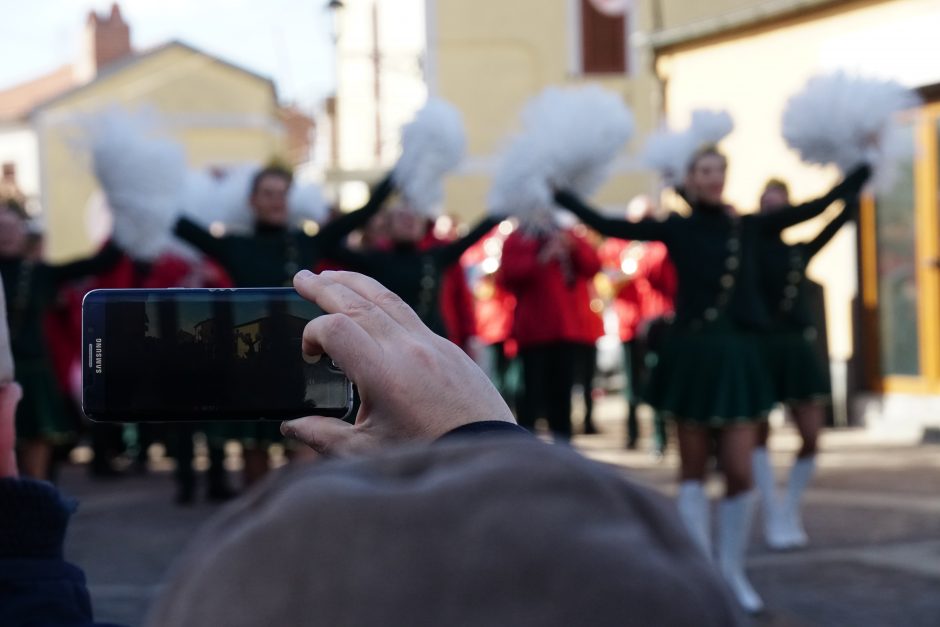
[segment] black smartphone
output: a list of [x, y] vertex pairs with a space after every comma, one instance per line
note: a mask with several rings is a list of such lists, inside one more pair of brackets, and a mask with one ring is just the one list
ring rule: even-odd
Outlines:
[[323, 313], [317, 306], [303, 299], [291, 288], [245, 288], [241, 289], [160, 289], [96, 290], [88, 293], [83, 300], [83, 412], [92, 420], [110, 422], [151, 422], [241, 420], [285, 420], [314, 414], [343, 418], [352, 413], [353, 385], [326, 355], [314, 361], [302, 355], [302, 334], [307, 322]]

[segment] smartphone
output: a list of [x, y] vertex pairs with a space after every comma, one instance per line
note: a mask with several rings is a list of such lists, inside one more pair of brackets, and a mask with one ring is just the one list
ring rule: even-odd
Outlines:
[[327, 355], [312, 360], [302, 354], [302, 334], [307, 322], [323, 313], [317, 306], [301, 298], [293, 288], [245, 288], [241, 289], [157, 289], [93, 290], [85, 296], [82, 307], [83, 335], [83, 411], [91, 420], [107, 422], [152, 422], [246, 420], [286, 420], [309, 415], [349, 418], [353, 404], [353, 385]]

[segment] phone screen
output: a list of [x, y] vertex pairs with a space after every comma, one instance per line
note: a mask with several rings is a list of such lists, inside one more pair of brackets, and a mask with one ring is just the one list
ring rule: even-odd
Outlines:
[[317, 306], [303, 299], [292, 288], [252, 289], [223, 290], [195, 289], [144, 290], [98, 290], [88, 293], [83, 304], [84, 348], [83, 407], [90, 418], [102, 420], [145, 421], [252, 419], [282, 420], [311, 414], [345, 416], [351, 405], [351, 384], [326, 355], [313, 364], [301, 354], [302, 336], [307, 322], [323, 313]]

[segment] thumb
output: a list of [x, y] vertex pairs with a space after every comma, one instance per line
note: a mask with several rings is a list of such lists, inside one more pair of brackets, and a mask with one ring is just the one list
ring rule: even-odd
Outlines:
[[368, 437], [356, 430], [354, 426], [340, 419], [318, 416], [311, 416], [281, 423], [281, 433], [286, 437], [298, 440], [320, 453], [329, 456], [333, 456], [347, 454], [357, 447], [357, 440]]

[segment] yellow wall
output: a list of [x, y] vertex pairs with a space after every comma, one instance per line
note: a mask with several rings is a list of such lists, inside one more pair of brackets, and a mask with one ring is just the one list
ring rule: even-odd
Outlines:
[[96, 245], [87, 235], [85, 207], [96, 188], [88, 158], [74, 141], [80, 134], [78, 119], [83, 115], [116, 105], [133, 109], [142, 106], [153, 107], [184, 146], [191, 166], [264, 161], [284, 150], [283, 131], [276, 117], [276, 100], [270, 83], [215, 61], [182, 46], [172, 45], [158, 52], [101, 77], [89, 86], [46, 107], [36, 115], [36, 126], [39, 137], [47, 256], [51, 261], [60, 261], [89, 253]]
[[[823, 194], [838, 179], [835, 170], [804, 166], [780, 137], [780, 118], [788, 97], [801, 89], [810, 75], [839, 68], [853, 69], [903, 81], [913, 86], [940, 80], [940, 67], [925, 61], [936, 56], [923, 56], [924, 44], [940, 49], [936, 41], [912, 36], [919, 24], [940, 25], [940, 6], [933, 0], [901, 0], [886, 3], [854, 4], [842, 11], [834, 11], [704, 45], [698, 45], [662, 55], [657, 63], [661, 75], [666, 81], [666, 107], [670, 123], [685, 124], [692, 109], [703, 106], [726, 108], [733, 114], [737, 128], [722, 146], [730, 159], [727, 198], [743, 211], [755, 207], [764, 181], [773, 176], [788, 180], [795, 201]], [[851, 299], [857, 294], [855, 241], [852, 227], [846, 229], [811, 263], [810, 275], [826, 284], [830, 347], [836, 359], [847, 359], [852, 353]], [[796, 229], [787, 234], [790, 239], [808, 239], [820, 228], [820, 221]], [[924, 70], [915, 79], [911, 68]], [[861, 43], [856, 50], [851, 42]]]
[[[571, 74], [570, 65], [572, 38], [569, 18], [571, 9], [576, 3], [564, 0], [436, 0], [434, 10], [428, 12], [434, 47], [429, 53], [434, 60], [434, 83], [440, 96], [454, 103], [463, 113], [468, 136], [468, 159], [464, 174], [451, 177], [447, 185], [447, 211], [468, 218], [483, 213], [495, 158], [516, 123], [518, 113], [526, 101], [547, 86], [582, 82], [585, 78]], [[634, 76], [611, 75], [596, 81], [621, 94], [634, 111], [641, 129], [649, 129], [654, 125], [657, 90], [649, 64], [634, 58]], [[649, 176], [617, 174], [595, 199], [604, 204], [623, 206], [636, 194], [650, 191], [652, 183]]]

